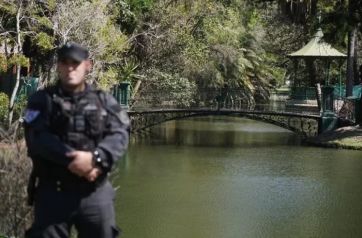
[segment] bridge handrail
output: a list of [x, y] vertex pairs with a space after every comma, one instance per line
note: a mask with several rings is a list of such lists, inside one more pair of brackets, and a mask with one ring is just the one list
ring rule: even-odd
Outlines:
[[127, 112], [131, 115], [140, 114], [163, 113], [167, 112], [170, 113], [186, 112], [195, 113], [206, 114], [204, 113], [219, 114], [236, 114], [240, 113], [245, 114], [268, 115], [272, 115], [291, 116], [309, 118], [317, 119], [321, 116], [318, 114], [294, 112], [282, 111], [257, 110], [234, 109], [225, 109], [203, 108], [187, 108], [189, 109], [181, 108], [151, 108], [153, 109], [135, 110], [130, 110]]

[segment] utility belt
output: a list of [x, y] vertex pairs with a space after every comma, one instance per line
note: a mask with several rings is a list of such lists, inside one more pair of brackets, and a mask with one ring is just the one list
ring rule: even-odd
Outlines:
[[39, 177], [32, 173], [30, 177], [27, 190], [28, 194], [28, 205], [31, 206], [33, 205], [34, 199], [37, 189], [41, 187], [45, 187], [53, 189], [59, 192], [75, 193], [81, 196], [86, 196], [93, 192], [98, 188], [104, 185], [107, 181], [107, 177], [102, 177], [98, 179], [94, 182], [90, 182], [82, 178], [78, 178], [73, 180], [65, 179], [61, 179], [53, 177], [48, 176], [44, 177]]
[[94, 182], [90, 182], [86, 181], [78, 182], [63, 181], [59, 179], [45, 179], [39, 178], [39, 182], [38, 187], [49, 187], [53, 188], [57, 191], [60, 192], [74, 192], [79, 194], [83, 194], [85, 195], [93, 192], [99, 187], [106, 183], [106, 178], [101, 181]]

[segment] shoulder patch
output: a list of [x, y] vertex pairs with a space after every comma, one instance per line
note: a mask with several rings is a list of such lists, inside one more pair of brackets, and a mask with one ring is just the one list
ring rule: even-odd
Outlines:
[[39, 110], [26, 109], [25, 113], [24, 120], [26, 123], [31, 123], [33, 121], [39, 116], [40, 112]]

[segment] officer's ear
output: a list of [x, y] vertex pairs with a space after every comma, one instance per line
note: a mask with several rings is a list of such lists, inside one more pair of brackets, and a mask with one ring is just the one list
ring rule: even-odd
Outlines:
[[87, 73], [90, 73], [92, 69], [93, 65], [93, 61], [91, 59], [87, 59], [85, 62], [86, 69]]

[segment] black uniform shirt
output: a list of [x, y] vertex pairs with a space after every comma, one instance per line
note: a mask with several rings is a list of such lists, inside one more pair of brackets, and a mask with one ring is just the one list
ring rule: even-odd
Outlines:
[[[72, 159], [66, 157], [66, 153], [75, 150], [81, 150], [68, 143], [64, 136], [68, 132], [59, 121], [54, 120], [54, 115], [63, 114], [66, 112], [59, 112], [59, 107], [56, 107], [55, 98], [62, 100], [66, 98], [71, 99], [72, 104], [75, 104], [81, 100], [88, 100], [88, 98], [99, 98], [102, 110], [106, 112], [104, 117], [101, 137], [94, 142], [92, 148], [85, 149], [92, 152], [96, 151], [103, 160], [102, 169], [105, 173], [109, 172], [116, 161], [120, 159], [125, 152], [128, 145], [129, 135], [129, 119], [127, 113], [121, 109], [116, 100], [110, 95], [102, 91], [98, 91], [87, 85], [86, 90], [80, 94], [76, 95], [66, 95], [59, 86], [38, 91], [29, 98], [24, 119], [25, 133], [25, 137], [28, 148], [28, 153], [35, 164], [40, 164], [49, 169], [49, 167], [55, 168], [69, 175], [70, 173], [67, 168]], [[69, 116], [73, 122], [79, 113], [84, 113], [79, 111], [73, 111]], [[58, 128], [64, 128], [59, 132], [54, 132]]]

